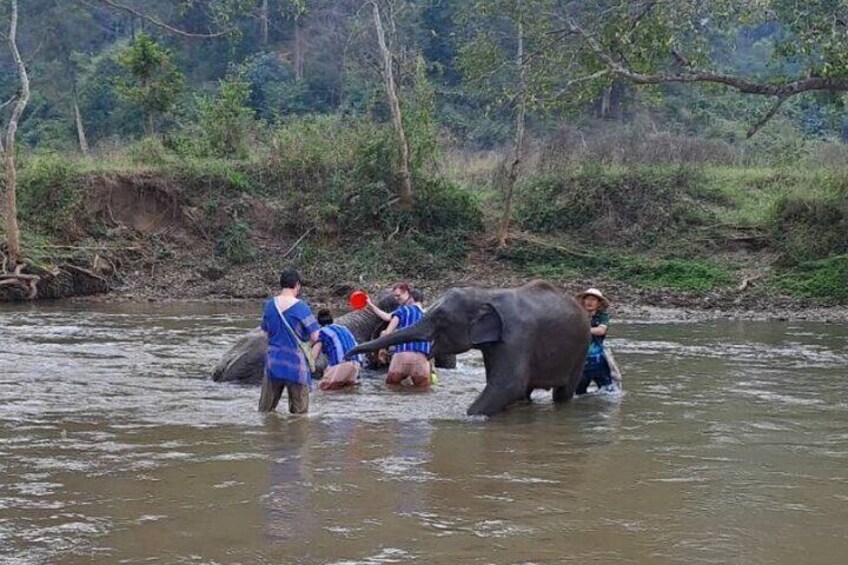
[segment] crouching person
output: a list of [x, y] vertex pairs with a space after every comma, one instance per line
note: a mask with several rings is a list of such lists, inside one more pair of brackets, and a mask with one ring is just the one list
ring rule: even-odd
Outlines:
[[319, 331], [319, 341], [312, 346], [313, 358], [317, 359], [322, 352], [327, 356], [328, 365], [318, 387], [322, 390], [334, 390], [356, 385], [363, 360], [363, 355], [356, 355], [350, 361], [345, 361], [345, 356], [348, 351], [357, 345], [356, 339], [347, 327], [334, 324], [331, 312], [327, 309], [320, 309], [317, 315], [318, 322], [321, 327]]
[[267, 301], [263, 313], [262, 328], [268, 337], [265, 371], [259, 404], [259, 412], [269, 412], [275, 410], [284, 389], [288, 391], [289, 412], [298, 414], [307, 413], [309, 405], [309, 396], [314, 366], [309, 343], [316, 344], [319, 339], [319, 326], [308, 305], [297, 298], [301, 288], [301, 280], [297, 271], [286, 271], [281, 274], [280, 281], [281, 290], [279, 294]]

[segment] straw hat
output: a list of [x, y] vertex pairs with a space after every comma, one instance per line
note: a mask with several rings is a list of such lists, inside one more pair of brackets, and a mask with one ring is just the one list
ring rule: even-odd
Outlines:
[[587, 296], [593, 296], [597, 298], [600, 302], [600, 311], [606, 310], [609, 306], [609, 300], [596, 288], [590, 288], [577, 295], [577, 300], [582, 303], [583, 299]]

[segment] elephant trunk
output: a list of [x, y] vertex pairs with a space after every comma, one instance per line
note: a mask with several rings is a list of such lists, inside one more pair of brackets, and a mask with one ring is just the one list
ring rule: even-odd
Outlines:
[[359, 345], [348, 352], [348, 356], [352, 356], [356, 354], [376, 351], [387, 348], [391, 346], [414, 341], [430, 341], [433, 339], [434, 331], [433, 323], [425, 317], [425, 318], [413, 325], [379, 338]]

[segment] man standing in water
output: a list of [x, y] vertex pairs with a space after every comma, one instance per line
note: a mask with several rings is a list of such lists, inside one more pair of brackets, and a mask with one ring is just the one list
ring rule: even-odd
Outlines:
[[283, 271], [280, 277], [281, 292], [266, 302], [263, 314], [262, 329], [268, 337], [268, 346], [266, 354], [265, 373], [259, 403], [259, 412], [274, 412], [284, 389], [288, 390], [289, 411], [295, 415], [308, 412], [313, 366], [310, 345], [319, 342], [319, 326], [308, 305], [297, 298], [301, 288], [301, 279], [296, 270]]
[[[412, 382], [413, 386], [424, 388], [429, 386], [431, 370], [428, 358], [431, 350], [431, 344], [426, 341], [412, 341], [394, 346], [386, 383], [391, 384], [401, 384], [408, 379]], [[412, 288], [406, 283], [397, 283], [393, 289], [394, 297], [401, 306], [389, 315], [375, 305], [369, 300], [367, 304], [377, 316], [390, 323], [381, 335], [387, 335], [397, 330], [411, 326], [423, 318], [424, 312], [420, 303], [414, 298]]]

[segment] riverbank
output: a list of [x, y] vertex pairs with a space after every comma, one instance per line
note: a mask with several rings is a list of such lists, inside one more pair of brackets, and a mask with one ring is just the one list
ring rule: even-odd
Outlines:
[[[557, 278], [548, 276], [547, 280], [571, 295], [591, 286], [599, 287], [612, 300], [612, 314], [621, 319], [658, 322], [685, 322], [719, 319], [730, 319], [754, 321], [818, 321], [832, 323], [848, 323], [848, 306], [821, 306], [790, 296], [775, 294], [767, 288], [758, 287], [755, 281], [742, 290], [736, 287], [706, 292], [688, 292], [665, 289], [644, 289], [624, 281], [600, 277]], [[180, 260], [179, 265], [162, 265], [146, 270], [140, 264], [138, 269], [126, 271], [111, 292], [71, 299], [77, 302], [180, 302], [253, 303], [263, 300], [276, 292], [278, 271], [285, 264], [268, 257], [268, 261], [245, 266], [236, 273], [226, 273], [213, 280], [204, 277], [204, 262], [190, 266]], [[464, 268], [429, 279], [410, 277], [403, 278], [424, 291], [427, 303], [454, 286], [477, 286], [491, 288], [503, 288], [520, 285], [535, 278], [532, 274], [507, 268], [493, 260], [485, 260], [486, 252], [479, 252]], [[362, 289], [374, 293], [379, 289], [388, 287], [399, 279], [382, 278], [362, 279], [353, 271], [350, 276], [332, 280], [328, 285], [309, 270], [300, 267], [306, 282], [304, 296], [312, 303], [328, 306], [339, 312], [348, 310], [347, 298], [353, 290]]]
[[[292, 130], [282, 140], [298, 139], [315, 150], [305, 153], [300, 144], [279, 147], [279, 154], [259, 154], [249, 161], [184, 158], [149, 140], [120, 155], [95, 159], [32, 156], [22, 169], [20, 209], [28, 271], [41, 278], [36, 298], [67, 297], [112, 288], [105, 300], [208, 300], [259, 299], [274, 291], [281, 267], [299, 268], [315, 301], [339, 305], [354, 288], [373, 290], [404, 279], [424, 289], [430, 299], [451, 286], [509, 287], [544, 278], [572, 294], [590, 285], [602, 288], [617, 306], [638, 309], [673, 308], [702, 317], [742, 316], [748, 319], [844, 318], [848, 287], [848, 173], [834, 169], [788, 170], [671, 165], [601, 166], [591, 163], [563, 167], [539, 164], [517, 187], [515, 213], [507, 247], [497, 249], [492, 238], [502, 205], [499, 191], [488, 180], [494, 172], [466, 164], [464, 171], [445, 176], [432, 172], [416, 179], [416, 204], [409, 210], [399, 206], [386, 162], [392, 151], [373, 132], [352, 130], [342, 139], [332, 127], [328, 131]], [[89, 276], [98, 286], [48, 284], [58, 265]], [[12, 286], [0, 287], [0, 300], [22, 300], [32, 295]]]

